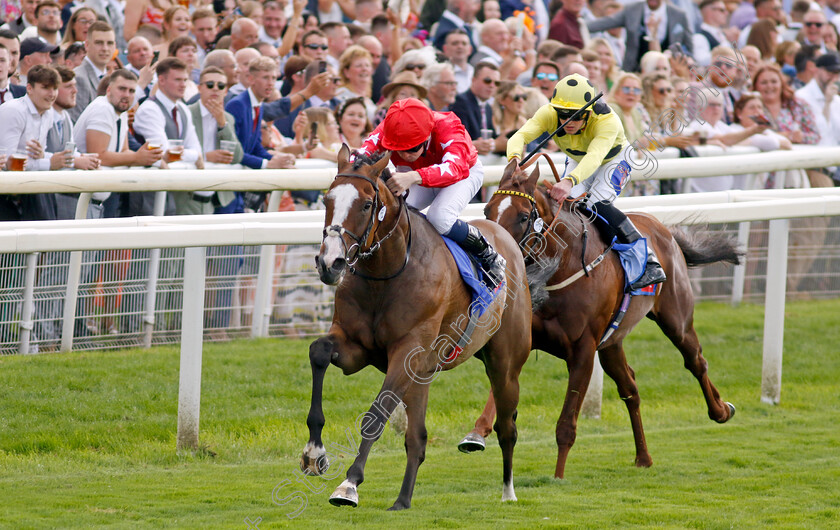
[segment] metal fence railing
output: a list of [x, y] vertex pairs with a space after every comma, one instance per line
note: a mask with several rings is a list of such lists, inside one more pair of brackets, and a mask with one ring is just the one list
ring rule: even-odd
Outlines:
[[[150, 249], [84, 251], [74, 333], [74, 350], [110, 349], [142, 346]], [[21, 321], [27, 254], [0, 254], [0, 354], [18, 353], [21, 327], [31, 325], [30, 352], [47, 352], [59, 349], [70, 252], [45, 252], [37, 255], [32, 322]], [[276, 247], [271, 278], [269, 335], [281, 337], [306, 337], [324, 334], [330, 325], [334, 289], [321, 284], [313, 266], [317, 245], [283, 245]], [[260, 246], [226, 246], [207, 248], [205, 310], [205, 341], [218, 341], [251, 336], [260, 254]], [[840, 217], [793, 220], [791, 226], [787, 297], [792, 298], [819, 298], [840, 296]], [[183, 295], [184, 248], [164, 248], [161, 253], [156, 294], [152, 344], [174, 344], [180, 341]], [[743, 300], [758, 303], [764, 300], [767, 262], [767, 222], [752, 222], [750, 231]], [[733, 293], [733, 267], [725, 265], [711, 265], [692, 272], [693, 284], [699, 300], [730, 301]], [[733, 223], [702, 228], [737, 235], [738, 225]]]

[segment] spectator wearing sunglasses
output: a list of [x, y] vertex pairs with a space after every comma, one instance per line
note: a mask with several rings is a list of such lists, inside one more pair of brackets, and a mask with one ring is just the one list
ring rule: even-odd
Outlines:
[[494, 125], [491, 104], [493, 96], [500, 83], [500, 73], [498, 68], [494, 63], [487, 62], [476, 65], [470, 89], [458, 95], [450, 110], [460, 118], [479, 155], [489, 154], [493, 150], [496, 133]]
[[[560, 203], [568, 197], [581, 197], [584, 204], [605, 220], [611, 233], [608, 240], [615, 236], [622, 247], [615, 247], [621, 255], [628, 253], [632, 256], [647, 255], [646, 265], [641, 276], [630, 284], [630, 290], [636, 290], [666, 280], [665, 274], [652, 248], [647, 246], [645, 240], [627, 216], [614, 206], [614, 201], [629, 181], [631, 148], [626, 139], [620, 117], [602, 100], [595, 101], [596, 89], [588, 79], [578, 74], [572, 74], [559, 81], [549, 104], [541, 108], [508, 142], [507, 155], [509, 160], [518, 162], [523, 156], [526, 145], [546, 132], [550, 134], [562, 126], [561, 133], [553, 136], [555, 143], [568, 157], [563, 178], [550, 189], [550, 196]], [[641, 91], [637, 80], [635, 85], [621, 85]]]
[[306, 32], [301, 38], [300, 51], [301, 56], [312, 61], [326, 60], [328, 47], [326, 35], [318, 29], [314, 29]]
[[823, 26], [827, 24], [827, 20], [825, 15], [821, 9], [814, 9], [813, 7], [803, 16], [803, 27], [798, 39], [802, 45], [809, 45], [818, 46], [820, 54], [825, 53], [826, 51], [823, 33]]
[[534, 70], [534, 74], [531, 80], [531, 86], [538, 89], [547, 99], [551, 98], [554, 88], [559, 80], [560, 76], [560, 71], [556, 63], [547, 61], [537, 64]]
[[492, 106], [493, 114], [493, 121], [499, 132], [495, 140], [493, 151], [504, 156], [508, 139], [525, 124], [527, 118], [524, 111], [528, 95], [523, 87], [512, 81], [503, 81], [495, 92]]

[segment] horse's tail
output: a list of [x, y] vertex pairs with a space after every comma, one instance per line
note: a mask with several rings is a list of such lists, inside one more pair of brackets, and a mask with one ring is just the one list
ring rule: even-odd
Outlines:
[[526, 271], [532, 303], [532, 311], [535, 312], [545, 303], [549, 295], [545, 288], [547, 283], [556, 271], [560, 261], [560, 256], [540, 262], [531, 264], [526, 267]]
[[736, 265], [740, 263], [744, 253], [739, 247], [735, 238], [718, 233], [706, 231], [696, 231], [692, 233], [688, 233], [676, 226], [669, 229], [672, 235], [677, 242], [683, 254], [688, 267], [695, 267], [718, 262], [726, 262]]

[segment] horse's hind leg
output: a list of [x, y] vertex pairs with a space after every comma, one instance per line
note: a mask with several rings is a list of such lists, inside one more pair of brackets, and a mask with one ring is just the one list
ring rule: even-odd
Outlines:
[[425, 458], [427, 435], [425, 420], [428, 398], [429, 384], [415, 384], [407, 393], [403, 400], [407, 408], [408, 426], [405, 436], [405, 445], [407, 461], [405, 475], [399, 495], [395, 503], [389, 510], [402, 510], [410, 507], [418, 470]]
[[467, 434], [458, 445], [458, 449], [464, 453], [469, 453], [477, 451], [483, 451], [485, 448], [485, 439], [492, 431], [492, 425], [496, 415], [496, 409], [492, 388], [484, 409], [482, 413], [476, 421], [474, 429]]
[[702, 348], [693, 326], [693, 297], [687, 275], [683, 274], [684, 282], [666, 282], [663, 287], [656, 313], [653, 318], [666, 335], [682, 354], [685, 368], [689, 370], [699, 382], [707, 404], [709, 417], [720, 424], [729, 420], [735, 413], [735, 407], [731, 404], [722, 400], [717, 390], [708, 377], [708, 370], [707, 363], [702, 354]]
[[629, 414], [633, 432], [636, 452], [635, 463], [636, 467], [650, 467], [653, 463], [647, 448], [640, 412], [640, 399], [633, 369], [627, 363], [622, 342], [618, 342], [599, 351], [599, 357], [603, 368], [606, 373], [616, 384], [619, 396], [625, 403]]
[[556, 426], [556, 440], [558, 448], [558, 455], [555, 472], [555, 478], [563, 479], [564, 475], [566, 462], [568, 454], [576, 439], [577, 420], [585, 393], [592, 374], [594, 359], [594, 344], [590, 347], [585, 349], [578, 345], [575, 352], [568, 358], [569, 379], [567, 391], [561, 413]]

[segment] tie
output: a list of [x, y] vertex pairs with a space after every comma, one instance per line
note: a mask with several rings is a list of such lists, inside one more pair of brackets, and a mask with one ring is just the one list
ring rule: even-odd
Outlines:
[[6, 90], [0, 90], [0, 104], [4, 103], [5, 101], [5, 95], [8, 89]]
[[121, 150], [120, 135], [121, 123], [121, 119], [118, 117], [116, 124], [116, 148], [113, 150], [116, 152], [120, 152]]
[[173, 107], [172, 112], [172, 117], [175, 124], [175, 127], [176, 135], [179, 139], [180, 138], [180, 134], [177, 117], [177, 107]]
[[254, 119], [252, 127], [252, 132], [257, 130], [258, 129], [259, 121], [259, 115], [260, 107], [258, 106], [254, 106]]
[[486, 129], [488, 128], [487, 123], [487, 109], [488, 105], [489, 104], [485, 103], [481, 105], [481, 129]]

